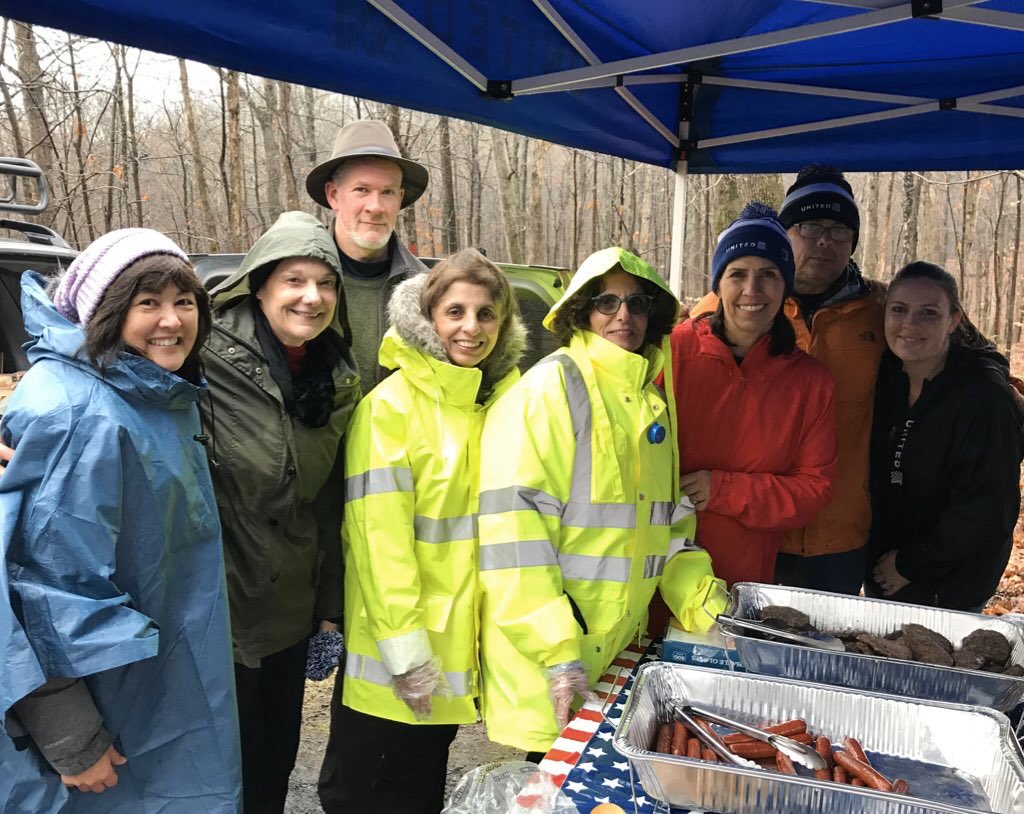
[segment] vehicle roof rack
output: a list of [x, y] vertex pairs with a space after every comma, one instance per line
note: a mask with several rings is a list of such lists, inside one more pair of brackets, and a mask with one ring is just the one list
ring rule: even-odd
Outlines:
[[[18, 231], [24, 234], [29, 242], [58, 248], [71, 249], [70, 245], [56, 232], [42, 225], [7, 219], [0, 219], [0, 228]], [[0, 204], [0, 209], [4, 208]]]
[[[39, 214], [45, 211], [49, 202], [49, 188], [42, 169], [35, 162], [28, 159], [16, 157], [0, 157], [0, 176], [9, 176], [9, 194], [0, 197], [0, 211], [28, 214]], [[22, 177], [35, 179], [38, 187], [38, 201], [34, 203], [18, 202], [17, 197], [17, 180]]]

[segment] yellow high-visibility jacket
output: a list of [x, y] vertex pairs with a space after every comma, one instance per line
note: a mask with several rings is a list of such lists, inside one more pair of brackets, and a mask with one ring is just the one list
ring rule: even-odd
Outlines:
[[[383, 367], [396, 370], [359, 403], [349, 430], [346, 452], [346, 511], [342, 534], [345, 569], [345, 653], [343, 704], [363, 713], [407, 723], [456, 724], [476, 721], [474, 699], [478, 692], [478, 622], [477, 527], [479, 443], [486, 405], [520, 377], [515, 365], [525, 344], [525, 333], [517, 316], [481, 369], [458, 367], [445, 360], [434, 328], [419, 313], [419, 293], [426, 274], [400, 284], [390, 302], [393, 326], [384, 337], [378, 357]], [[453, 694], [449, 700], [434, 694], [431, 719], [420, 723], [392, 691], [390, 679], [421, 665], [437, 655]], [[484, 406], [475, 402], [482, 382], [492, 393]]]
[[[482, 687], [481, 708], [490, 739], [530, 751], [546, 750], [558, 734], [545, 671], [556, 664], [581, 659], [592, 682], [600, 677], [625, 645], [645, 628], [648, 603], [658, 585], [675, 616], [689, 629], [706, 630], [714, 620], [701, 608], [709, 594], [711, 612], [722, 609], [708, 554], [693, 543], [695, 520], [692, 504], [679, 494], [672, 412], [653, 382], [663, 365], [663, 351], [646, 345], [643, 354], [631, 353], [589, 331], [578, 330], [569, 345], [538, 363], [489, 410], [482, 440], [480, 515], [480, 562], [483, 599], [481, 626]], [[648, 265], [619, 249], [595, 268], [582, 267], [577, 274], [596, 277], [618, 264], [631, 273], [661, 281]], [[648, 439], [654, 423], [668, 429], [661, 444]], [[574, 279], [562, 303], [587, 281]]]

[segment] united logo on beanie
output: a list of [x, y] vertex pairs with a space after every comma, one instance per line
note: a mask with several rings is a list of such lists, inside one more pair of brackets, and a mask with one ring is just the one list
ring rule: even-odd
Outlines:
[[719, 282], [726, 267], [734, 260], [742, 257], [753, 256], [765, 258], [777, 266], [785, 283], [785, 292], [788, 296], [794, 288], [795, 266], [790, 240], [784, 227], [773, 209], [765, 203], [754, 201], [744, 206], [738, 218], [734, 221], [719, 235], [712, 262], [711, 288], [713, 292], [717, 292]]
[[855, 250], [859, 234], [860, 219], [852, 188], [841, 171], [832, 166], [812, 164], [801, 169], [795, 182], [788, 190], [779, 213], [779, 219], [786, 228], [807, 221], [829, 219], [845, 225], [854, 230], [853, 246]]

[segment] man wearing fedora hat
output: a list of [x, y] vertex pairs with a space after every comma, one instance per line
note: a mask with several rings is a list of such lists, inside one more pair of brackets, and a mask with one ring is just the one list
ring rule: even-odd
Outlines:
[[362, 380], [363, 393], [369, 392], [385, 375], [377, 363], [377, 352], [386, 327], [385, 308], [394, 286], [412, 274], [426, 271], [425, 266], [397, 239], [394, 230], [399, 211], [415, 202], [423, 194], [430, 176], [424, 166], [401, 156], [391, 130], [382, 121], [352, 121], [338, 131], [330, 158], [312, 169], [306, 180], [306, 190], [314, 201], [335, 213], [332, 229], [341, 260], [344, 296], [342, 313]]
[[[377, 352], [387, 326], [385, 309], [394, 286], [410, 276], [428, 270], [398, 239], [394, 230], [399, 211], [415, 202], [423, 193], [430, 177], [422, 165], [401, 156], [391, 130], [382, 121], [352, 121], [338, 131], [330, 158], [314, 168], [307, 177], [306, 190], [313, 200], [334, 212], [332, 231], [341, 261], [343, 298], [338, 307], [361, 375], [363, 393], [368, 393], [387, 373], [377, 364]], [[342, 770], [350, 750], [358, 747], [336, 717], [342, 701], [343, 674], [338, 670], [331, 702], [331, 727], [317, 787], [324, 811], [331, 813], [347, 811], [349, 795]]]

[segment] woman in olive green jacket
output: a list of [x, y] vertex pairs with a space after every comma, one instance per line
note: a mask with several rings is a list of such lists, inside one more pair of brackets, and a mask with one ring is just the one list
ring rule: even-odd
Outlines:
[[245, 812], [282, 813], [298, 743], [308, 638], [317, 626], [327, 627], [342, 616], [340, 529], [343, 502], [342, 439], [359, 394], [359, 378], [337, 310], [340, 265], [332, 237], [318, 221], [302, 212], [287, 212], [255, 242], [236, 273], [212, 291], [214, 329], [203, 357], [212, 397], [203, 406], [208, 453], [223, 530], [242, 741]]

